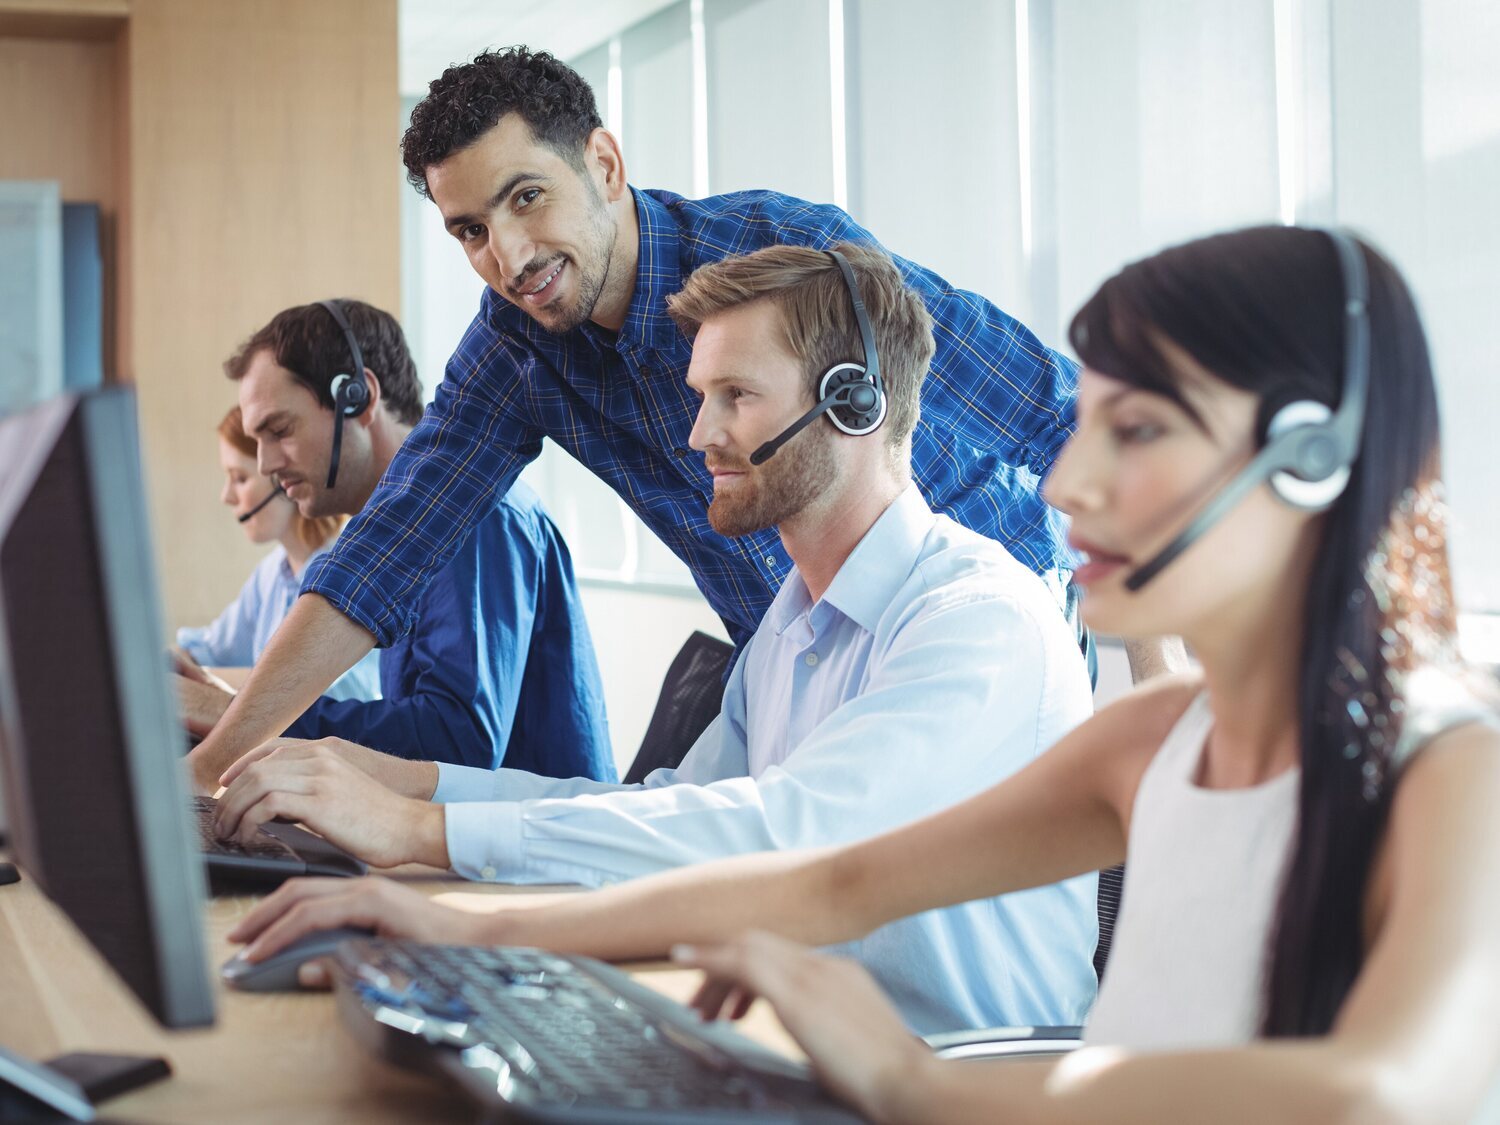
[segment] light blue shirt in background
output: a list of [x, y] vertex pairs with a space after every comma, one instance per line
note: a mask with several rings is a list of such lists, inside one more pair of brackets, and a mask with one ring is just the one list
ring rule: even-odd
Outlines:
[[[472, 879], [600, 885], [705, 860], [764, 850], [838, 845], [869, 837], [954, 805], [1020, 769], [1091, 712], [1090, 686], [1078, 646], [1047, 586], [1000, 545], [932, 512], [912, 486], [873, 525], [816, 604], [794, 568], [731, 673], [722, 710], [676, 770], [658, 770], [637, 786], [546, 779], [508, 769], [489, 771], [440, 764], [435, 801], [446, 803], [447, 840], [453, 869]], [[1081, 1024], [1095, 992], [1096, 878], [1087, 878], [927, 913], [891, 924], [843, 950], [868, 966], [918, 1033], [995, 1024]]]
[[[179, 628], [176, 643], [204, 667], [252, 667], [300, 593], [301, 578], [293, 572], [284, 547], [278, 545], [256, 567], [237, 597], [209, 626]], [[340, 700], [380, 700], [379, 651], [374, 649], [324, 691], [324, 696]], [[327, 550], [326, 546], [313, 553], [313, 559]]]

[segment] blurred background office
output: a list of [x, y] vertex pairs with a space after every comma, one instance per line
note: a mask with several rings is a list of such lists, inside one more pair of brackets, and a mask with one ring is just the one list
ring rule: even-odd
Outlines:
[[[1500, 404], [1500, 120], [1500, 4], [1486, 0], [534, 0], [0, 0], [0, 410], [100, 378], [137, 385], [169, 626], [205, 620], [234, 593], [255, 558], [219, 505], [213, 424], [235, 397], [219, 366], [240, 339], [283, 306], [335, 295], [359, 297], [399, 313], [430, 394], [477, 304], [481, 286], [430, 205], [404, 184], [396, 144], [407, 114], [441, 69], [486, 47], [525, 43], [567, 59], [593, 83], [606, 125], [622, 139], [631, 182], [693, 196], [764, 187], [844, 206], [891, 248], [990, 298], [1060, 348], [1070, 313], [1118, 265], [1176, 240], [1255, 222], [1345, 223], [1373, 238], [1413, 281], [1436, 349], [1465, 646], [1476, 659], [1500, 661], [1500, 522], [1491, 517], [1500, 474], [1491, 436]], [[551, 446], [524, 477], [544, 496], [573, 550], [601, 663], [621, 769], [634, 754], [670, 657], [693, 628], [723, 634], [685, 570], [604, 485]], [[1109, 659], [1105, 691], [1118, 690], [1122, 662]]]

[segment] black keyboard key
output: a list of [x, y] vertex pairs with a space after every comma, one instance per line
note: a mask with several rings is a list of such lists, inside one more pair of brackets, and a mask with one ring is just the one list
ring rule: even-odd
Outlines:
[[200, 839], [200, 848], [204, 853], [300, 861], [296, 853], [285, 844], [269, 836], [265, 836], [248, 845], [244, 845], [235, 840], [222, 840], [215, 835], [214, 828], [217, 806], [217, 802], [213, 797], [194, 796], [192, 802]]

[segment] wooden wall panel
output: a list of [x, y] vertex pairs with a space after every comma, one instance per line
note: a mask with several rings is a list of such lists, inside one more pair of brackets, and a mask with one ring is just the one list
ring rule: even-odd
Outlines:
[[117, 201], [114, 120], [117, 74], [115, 44], [105, 41], [76, 42], [67, 40], [0, 38], [0, 137], [0, 179], [58, 179], [63, 199], [72, 202], [99, 202], [112, 214]]
[[173, 625], [206, 621], [232, 597], [258, 557], [220, 503], [215, 426], [236, 395], [220, 366], [241, 340], [284, 306], [335, 296], [354, 296], [399, 313], [397, 0], [133, 0], [126, 41], [129, 81], [130, 213], [129, 287], [131, 346], [130, 376], [138, 387], [167, 613]]
[[119, 20], [91, 20], [61, 25], [86, 31], [93, 37], [81, 40], [0, 36], [0, 179], [58, 180], [63, 201], [100, 204], [102, 253], [106, 283], [103, 327], [107, 374], [120, 370], [125, 352], [119, 322], [121, 300], [119, 263], [125, 177], [120, 105], [124, 82]]

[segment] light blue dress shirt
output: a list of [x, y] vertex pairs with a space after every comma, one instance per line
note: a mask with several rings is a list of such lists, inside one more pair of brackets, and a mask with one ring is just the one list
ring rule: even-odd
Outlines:
[[[284, 548], [278, 544], [255, 568], [235, 600], [208, 626], [179, 628], [176, 643], [204, 667], [252, 667], [300, 593], [301, 577], [294, 573]], [[379, 650], [373, 650], [326, 689], [325, 696], [336, 700], [380, 700]], [[327, 544], [309, 558], [315, 558], [328, 550]]]
[[[932, 511], [912, 486], [873, 525], [816, 604], [794, 568], [730, 674], [722, 710], [676, 770], [658, 770], [637, 786], [549, 780], [510, 770], [487, 771], [440, 765], [435, 801], [446, 803], [447, 840], [453, 868], [469, 878], [518, 882], [567, 882], [595, 886], [687, 864], [756, 851], [838, 845], [872, 836], [959, 803], [1023, 767], [1091, 712], [1090, 687], [1079, 649], [1048, 587], [1001, 546]], [[903, 919], [842, 950], [867, 965], [918, 1033], [977, 1026], [1082, 1023], [1095, 992], [1096, 878], [1090, 877]]]

